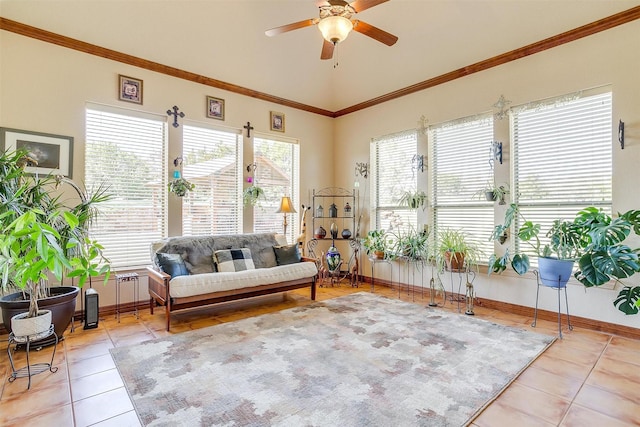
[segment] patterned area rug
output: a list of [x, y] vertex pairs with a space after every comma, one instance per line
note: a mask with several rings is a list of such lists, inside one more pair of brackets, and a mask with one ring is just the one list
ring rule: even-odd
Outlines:
[[141, 421], [144, 425], [163, 426], [444, 426], [464, 426], [554, 341], [552, 337], [362, 292], [305, 306], [206, 328], [111, 351]]

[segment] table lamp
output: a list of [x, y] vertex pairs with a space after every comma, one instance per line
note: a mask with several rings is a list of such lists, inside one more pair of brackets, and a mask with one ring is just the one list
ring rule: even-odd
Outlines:
[[287, 224], [287, 214], [292, 213], [297, 213], [293, 206], [291, 199], [287, 196], [283, 196], [281, 200], [280, 208], [275, 213], [283, 213], [284, 218], [283, 222], [284, 234], [286, 236], [288, 222]]

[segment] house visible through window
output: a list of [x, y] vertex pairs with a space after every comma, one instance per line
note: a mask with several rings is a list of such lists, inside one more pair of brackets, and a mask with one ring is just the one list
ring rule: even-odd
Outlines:
[[[489, 116], [484, 118], [473, 119], [456, 123], [447, 123], [431, 128], [429, 132], [430, 144], [432, 148], [432, 165], [433, 231], [437, 239], [438, 232], [444, 229], [463, 230], [470, 242], [475, 243], [483, 254], [489, 256], [493, 251], [493, 242], [488, 241], [494, 226], [494, 203], [478, 196], [478, 192], [489, 182], [493, 184], [493, 174], [489, 161], [489, 155], [493, 134], [493, 119]], [[485, 258], [476, 261], [486, 262]]]
[[167, 176], [165, 148], [166, 144], [166, 117], [91, 105], [86, 110], [85, 186], [90, 190], [106, 184], [113, 199], [99, 206], [100, 215], [91, 228], [91, 237], [97, 239], [105, 248], [104, 252], [113, 268], [144, 266], [149, 264], [149, 246], [152, 241], [167, 237]]
[[[283, 196], [290, 196], [296, 211], [300, 212], [299, 177], [299, 146], [295, 140], [282, 140], [256, 134], [254, 141], [254, 162], [256, 163], [255, 184], [263, 189], [265, 194], [254, 208], [253, 227], [253, 232], [274, 232], [283, 233], [283, 214], [276, 213], [280, 206], [280, 201]], [[287, 240], [292, 243], [299, 232], [298, 215], [289, 213], [287, 232]]]
[[[555, 219], [572, 220], [580, 209], [590, 206], [601, 208], [610, 214], [612, 202], [612, 155], [611, 146], [612, 127], [611, 92], [579, 97], [572, 100], [560, 99], [537, 103], [513, 109], [512, 118], [514, 177], [513, 194], [521, 212], [527, 220], [541, 224], [544, 233]], [[523, 245], [522, 250], [528, 249]]]
[[412, 167], [412, 159], [417, 153], [417, 134], [416, 130], [412, 130], [375, 138], [372, 142], [373, 183], [372, 194], [372, 214], [375, 219], [375, 229], [384, 230], [392, 234], [409, 230], [410, 228], [417, 229], [418, 219], [416, 210], [401, 202], [404, 192], [416, 192], [418, 188], [417, 172]]
[[242, 223], [241, 182], [242, 177], [241, 162], [239, 157], [242, 138], [240, 133], [193, 126], [184, 124], [183, 129], [183, 177], [195, 185], [195, 189], [182, 198], [182, 212], [183, 235], [232, 234], [242, 232]]

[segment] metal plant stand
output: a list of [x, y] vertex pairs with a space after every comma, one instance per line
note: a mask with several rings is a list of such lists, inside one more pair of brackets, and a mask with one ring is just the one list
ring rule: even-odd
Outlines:
[[560, 285], [561, 277], [558, 278], [558, 286], [548, 286], [541, 283], [539, 275], [539, 271], [535, 270], [534, 273], [536, 277], [537, 285], [536, 299], [534, 315], [534, 320], [531, 326], [536, 328], [538, 308], [539, 292], [540, 286], [542, 286], [553, 289], [556, 289], [558, 293], [558, 328], [559, 338], [562, 339], [563, 338], [562, 333], [561, 310], [561, 289], [564, 288], [566, 312], [567, 316], [568, 328], [570, 331], [573, 330], [573, 326], [571, 324], [569, 311], [567, 291], [566, 288], [566, 284]]
[[[18, 378], [28, 377], [28, 384], [27, 389], [30, 389], [31, 381], [31, 377], [40, 373], [47, 371], [54, 373], [58, 371], [58, 367], [53, 367], [53, 363], [58, 342], [58, 337], [54, 329], [53, 323], [48, 330], [41, 334], [26, 336], [15, 336], [12, 332], [9, 336], [9, 343], [7, 349], [12, 372], [8, 379], [11, 384]], [[31, 365], [29, 360], [30, 348], [31, 343], [43, 339], [47, 338], [52, 335], [55, 339], [55, 342], [50, 363], [38, 363]], [[15, 344], [14, 351], [21, 344], [26, 344], [26, 366], [16, 370], [14, 364], [12, 353], [11, 346]]]
[[134, 309], [136, 318], [139, 319], [138, 305], [139, 301], [139, 275], [135, 272], [131, 272], [133, 273], [117, 274], [116, 275], [116, 318], [119, 324], [120, 322], [120, 311], [121, 305], [120, 301], [121, 297], [121, 287], [122, 283], [127, 282], [133, 282], [134, 286]]

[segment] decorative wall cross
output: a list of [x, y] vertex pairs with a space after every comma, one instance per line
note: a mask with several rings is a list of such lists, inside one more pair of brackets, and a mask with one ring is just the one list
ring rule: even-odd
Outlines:
[[250, 138], [251, 134], [250, 136], [251, 129], [252, 130], [255, 128], [251, 126], [249, 120], [247, 123], [243, 128], [247, 130], [247, 138]]
[[172, 110], [167, 110], [168, 117], [169, 116], [174, 116], [174, 121], [172, 125], [176, 128], [179, 127], [178, 118], [178, 116], [184, 119], [185, 115], [182, 111], [178, 113], [179, 107], [173, 105]]

